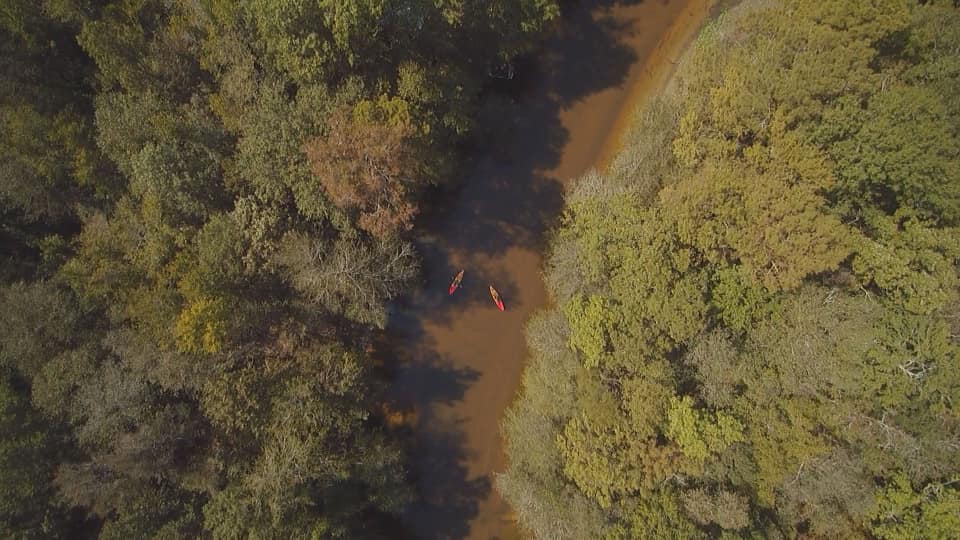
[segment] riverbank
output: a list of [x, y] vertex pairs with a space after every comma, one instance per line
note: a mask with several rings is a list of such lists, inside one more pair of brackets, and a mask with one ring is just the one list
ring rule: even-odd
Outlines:
[[[558, 425], [563, 425], [564, 410], [569, 410], [578, 399], [575, 394], [591, 390], [575, 387], [582, 365], [570, 354], [563, 318], [554, 308], [530, 322], [530, 369], [524, 373], [524, 396], [511, 407], [510, 416], [504, 420], [504, 429], [510, 441], [511, 473], [498, 476], [497, 487], [510, 502], [516, 521], [522, 519], [523, 526], [546, 537], [575, 538], [596, 536], [608, 521], [588, 509], [594, 505], [570, 485], [570, 472], [559, 474], [561, 458], [558, 454]], [[689, 1], [652, 43], [649, 36], [631, 36], [631, 46], [636, 50], [648, 51], [631, 69], [621, 88], [614, 116], [606, 120], [609, 128], [595, 148], [593, 169], [622, 168], [620, 163], [638, 141], [640, 126], [647, 123], [639, 121], [648, 105], [670, 90], [679, 66], [707, 22], [717, 16], [723, 7], [735, 3], [714, 0]], [[606, 441], [610, 443], [584, 449], [580, 458], [602, 469], [605, 458], [589, 459], [586, 454], [616, 453], [616, 441]], [[644, 136], [643, 146], [660, 148], [659, 153], [670, 153], [669, 138], [661, 140]], [[564, 184], [566, 190], [571, 191], [574, 178], [566, 178]], [[576, 265], [576, 260], [564, 259], [563, 265]], [[578, 466], [591, 466], [572, 458]], [[556, 294], [555, 283], [551, 283], [551, 290]]]
[[[541, 276], [545, 233], [554, 225], [562, 209], [564, 186], [601, 162], [612, 135], [632, 115], [645, 71], [668, 62], [669, 53], [688, 42], [708, 13], [706, 1], [618, 3], [600, 0], [582, 3], [567, 14], [531, 72], [519, 74], [525, 89], [504, 117], [504, 124], [497, 132], [496, 150], [472, 163], [460, 189], [422, 219], [418, 247], [424, 259], [424, 288], [393, 314], [389, 326], [396, 348], [396, 370], [391, 396], [400, 407], [416, 410], [413, 473], [420, 499], [402, 518], [412, 538], [519, 538], [510, 508], [492, 487], [492, 477], [507, 465], [499, 425], [504, 410], [514, 400], [528, 353], [523, 330], [530, 315], [547, 305], [548, 299]], [[485, 287], [495, 284], [507, 305], [503, 314], [493, 306]], [[460, 268], [466, 269], [462, 287], [451, 297], [446, 293], [448, 282]]]
[[632, 75], [621, 111], [601, 148], [595, 167], [600, 170], [605, 169], [621, 150], [634, 122], [634, 118], [648, 99], [666, 90], [683, 56], [708, 21], [716, 17], [724, 6], [734, 3], [729, 0], [696, 0], [690, 2], [676, 20], [667, 30], [650, 55]]
[[[562, 221], [551, 235], [544, 277], [554, 305], [530, 319], [527, 332], [531, 350], [521, 392], [502, 420], [510, 466], [496, 484], [524, 529], [536, 538], [714, 538], [722, 536], [875, 537], [957, 529], [946, 509], [960, 498], [950, 484], [960, 467], [956, 454], [936, 452], [945, 436], [960, 433], [960, 423], [942, 422], [941, 395], [960, 395], [960, 380], [914, 376], [902, 363], [922, 346], [926, 365], [948, 365], [959, 349], [951, 336], [958, 304], [955, 253], [946, 240], [956, 229], [960, 188], [957, 153], [957, 78], [935, 66], [955, 65], [960, 39], [960, 12], [944, 4], [889, 4], [857, 12], [842, 2], [747, 0], [707, 25], [663, 80], [663, 90], [647, 94], [605, 171], [586, 174], [568, 187]], [[902, 511], [896, 500], [918, 500], [935, 491], [938, 495]], [[893, 429], [910, 443], [886, 444]], [[889, 164], [905, 162], [911, 165], [894, 173]], [[908, 175], [922, 168], [944, 173]], [[923, 269], [910, 261], [930, 260]]]

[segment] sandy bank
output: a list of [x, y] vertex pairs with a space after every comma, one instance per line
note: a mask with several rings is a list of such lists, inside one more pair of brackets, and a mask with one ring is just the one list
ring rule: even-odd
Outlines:
[[679, 60], [696, 38], [703, 27], [715, 13], [718, 5], [725, 3], [718, 0], [691, 0], [685, 8], [663, 35], [656, 47], [631, 75], [628, 92], [624, 103], [611, 131], [604, 142], [595, 166], [601, 170], [607, 167], [623, 146], [623, 140], [633, 122], [635, 113], [642, 107], [647, 99], [664, 90], [675, 72]]

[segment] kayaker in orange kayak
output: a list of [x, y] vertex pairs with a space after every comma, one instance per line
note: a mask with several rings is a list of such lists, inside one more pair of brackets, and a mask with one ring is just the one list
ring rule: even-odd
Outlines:
[[504, 305], [497, 290], [491, 285], [489, 287], [489, 291], [493, 300], [500, 311], [505, 311]]
[[453, 280], [449, 287], [448, 294], [451, 295], [456, 291], [460, 284], [464, 275], [464, 271], [462, 268], [456, 275]]

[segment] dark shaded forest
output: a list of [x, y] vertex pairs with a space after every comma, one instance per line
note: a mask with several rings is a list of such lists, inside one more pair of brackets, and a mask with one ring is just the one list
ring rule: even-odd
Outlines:
[[388, 301], [417, 280], [418, 257], [408, 239], [425, 193], [450, 181], [483, 106], [480, 94], [506, 62], [534, 46], [560, 12], [554, 0], [244, 0], [5, 0], [0, 5], [0, 406], [0, 536], [7, 538], [354, 538], [396, 536], [396, 516], [415, 496], [405, 473], [407, 458], [382, 401], [384, 375], [369, 351], [386, 319]]
[[606, 172], [585, 175], [566, 194], [564, 218], [553, 234], [546, 278], [555, 307], [534, 316], [526, 330], [531, 354], [520, 395], [503, 420], [511, 465], [496, 485], [515, 510], [523, 527], [536, 538], [875, 538], [880, 539], [955, 538], [960, 530], [960, 215], [960, 12], [954, 2], [893, 0], [747, 0], [708, 25], [680, 63], [669, 88], [639, 111], [623, 150]]

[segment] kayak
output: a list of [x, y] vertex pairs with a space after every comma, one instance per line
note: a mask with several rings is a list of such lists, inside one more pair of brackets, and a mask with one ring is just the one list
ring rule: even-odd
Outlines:
[[461, 269], [454, 278], [452, 282], [449, 287], [448, 294], [451, 295], [456, 291], [460, 284], [464, 275], [464, 271], [465, 270]]
[[504, 305], [497, 290], [491, 285], [489, 287], [489, 291], [493, 300], [500, 311], [505, 311]]

